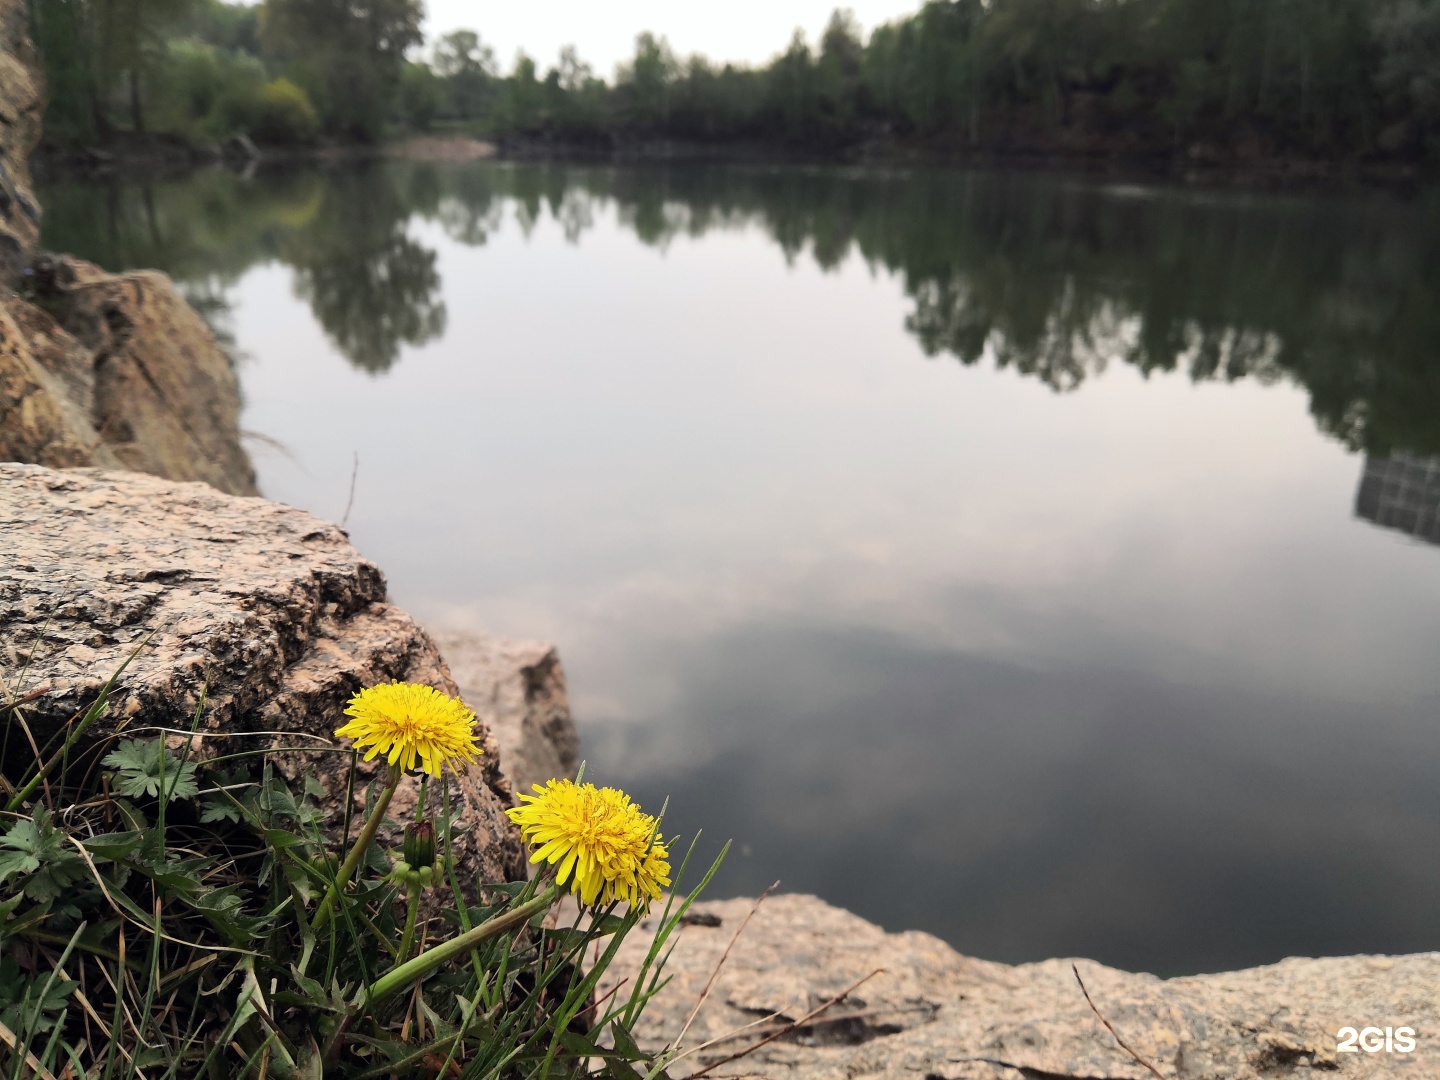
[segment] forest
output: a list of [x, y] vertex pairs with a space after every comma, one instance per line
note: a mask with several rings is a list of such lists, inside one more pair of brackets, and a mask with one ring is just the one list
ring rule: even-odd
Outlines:
[[425, 41], [422, 0], [268, 0], [250, 5], [211, 0], [32, 0], [33, 35], [44, 62], [49, 96], [45, 138], [52, 148], [103, 147], [145, 141], [203, 148], [243, 135], [262, 145], [374, 142], [399, 133], [432, 130], [492, 139], [517, 147], [596, 151], [667, 142], [835, 154], [914, 149], [969, 154], [1168, 159], [1203, 164], [1275, 159], [1435, 163], [1440, 160], [1440, 0], [930, 0], [913, 15], [864, 33], [849, 11], [837, 11], [814, 43], [800, 31], [766, 66], [742, 66], [674, 52], [662, 36], [639, 34], [633, 56], [606, 79], [569, 46], [547, 66], [522, 52], [505, 68], [478, 31], [455, 30]]

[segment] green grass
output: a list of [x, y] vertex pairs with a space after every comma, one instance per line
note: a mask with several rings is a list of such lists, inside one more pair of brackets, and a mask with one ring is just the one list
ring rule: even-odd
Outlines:
[[[449, 855], [465, 823], [438, 816], [442, 871], [419, 899], [417, 937], [428, 949], [412, 959], [398, 949], [409, 890], [394, 883], [391, 854], [372, 842], [361, 851], [348, 884], [334, 892], [333, 918], [315, 920], [320, 900], [335, 884], [352, 822], [337, 845], [325, 831], [321, 787], [307, 776], [292, 788], [273, 767], [272, 750], [251, 750], [239, 736], [230, 752], [202, 762], [190, 761], [189, 744], [166, 750], [163, 731], [137, 726], [98, 741], [90, 736], [120, 684], [121, 668], [93, 703], [42, 747], [28, 739], [20, 690], [7, 694], [6, 728], [27, 733], [28, 755], [7, 747], [17, 775], [6, 777], [0, 843], [0, 1080], [43, 1077], [101, 1080], [180, 1080], [192, 1077], [362, 1078], [448, 1075], [470, 1080], [601, 1075], [617, 1078], [660, 1078], [679, 1051], [645, 1054], [634, 1036], [647, 1001], [664, 985], [665, 950], [688, 907], [719, 866], [719, 858], [687, 897], [678, 896], [695, 850], [693, 841], [658, 921], [638, 978], [625, 994], [595, 999], [595, 988], [626, 937], [637, 932], [642, 913], [611, 908], [585, 912], [568, 926], [546, 929], [546, 917], [562, 893], [545, 877], [523, 882], [462, 882]], [[287, 753], [339, 753], [355, 758], [347, 749], [285, 748]]]

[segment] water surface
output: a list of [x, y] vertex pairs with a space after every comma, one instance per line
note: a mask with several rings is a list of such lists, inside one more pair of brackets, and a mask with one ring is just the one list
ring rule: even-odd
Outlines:
[[1440, 546], [1440, 202], [1426, 197], [1298, 197], [1155, 188], [1038, 175], [720, 167], [650, 170], [397, 162], [238, 175], [218, 170], [151, 183], [56, 181], [44, 191], [47, 245], [117, 268], [156, 265], [170, 272], [239, 352], [249, 443], [265, 494], [340, 520], [359, 461], [348, 526], [358, 547], [387, 570], [395, 599], [423, 619], [559, 643], [593, 778], [626, 786], [651, 808], [671, 794], [670, 827], [737, 841], [717, 891], [752, 894], [777, 878], [894, 928], [926, 928], [972, 954], [1009, 961], [1078, 954], [1162, 973], [1220, 969], [1302, 955], [1440, 948]]

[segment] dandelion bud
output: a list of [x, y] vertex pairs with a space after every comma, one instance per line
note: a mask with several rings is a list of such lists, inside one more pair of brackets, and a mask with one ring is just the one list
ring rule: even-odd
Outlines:
[[417, 869], [430, 866], [436, 861], [434, 825], [428, 820], [407, 824], [405, 830], [402, 850], [404, 859], [411, 867]]

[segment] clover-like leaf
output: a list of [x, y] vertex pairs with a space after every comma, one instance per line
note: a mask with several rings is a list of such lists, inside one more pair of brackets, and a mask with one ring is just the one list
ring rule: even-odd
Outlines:
[[231, 799], [222, 794], [208, 796], [204, 801], [200, 817], [201, 823], [211, 823], [219, 821], [227, 821], [238, 824], [242, 819], [241, 808]]
[[68, 997], [76, 989], [78, 984], [62, 978], [52, 979], [45, 975], [26, 978], [13, 957], [6, 955], [0, 962], [0, 1023], [11, 1030], [30, 1031], [31, 1035], [47, 1032], [52, 1029], [56, 1021], [54, 1014], [66, 1007]]
[[127, 797], [158, 797], [163, 789], [167, 799], [194, 797], [199, 791], [195, 778], [197, 766], [191, 762], [179, 760], [164, 747], [161, 739], [127, 739], [103, 759], [103, 764], [113, 769], [118, 790]]
[[4, 883], [11, 875], [27, 875], [39, 868], [40, 862], [35, 852], [40, 842], [33, 823], [27, 819], [18, 822], [10, 828], [0, 842], [11, 850], [0, 852], [0, 884]]
[[86, 869], [82, 859], [69, 847], [60, 831], [54, 827], [51, 813], [44, 806], [37, 808], [33, 818], [16, 821], [0, 840], [0, 847], [10, 849], [0, 853], [0, 883], [17, 874], [25, 879], [24, 894], [29, 899], [38, 903], [54, 900], [67, 888], [85, 875]]

